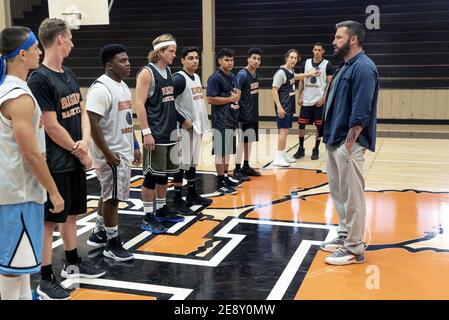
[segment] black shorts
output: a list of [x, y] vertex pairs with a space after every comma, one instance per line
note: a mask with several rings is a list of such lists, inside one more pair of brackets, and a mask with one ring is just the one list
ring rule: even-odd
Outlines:
[[212, 153], [213, 155], [222, 156], [236, 154], [236, 136], [235, 138], [236, 130], [234, 129], [226, 129], [224, 130], [212, 129], [213, 144]]
[[53, 173], [51, 174], [62, 197], [65, 203], [64, 206], [64, 211], [56, 214], [51, 213], [49, 209], [53, 208], [49, 198], [45, 204], [45, 221], [59, 223], [65, 223], [68, 215], [78, 215], [86, 213], [87, 209], [87, 191], [86, 174], [83, 168], [80, 168], [73, 171], [60, 173]]
[[317, 108], [319, 107], [313, 106], [302, 106], [300, 111], [300, 115], [298, 119], [298, 123], [304, 125], [311, 124], [315, 123], [316, 126], [321, 126], [322, 123], [323, 107]]
[[257, 122], [239, 122], [238, 125], [239, 131], [238, 129], [239, 142], [245, 142], [243, 143], [253, 142], [257, 142], [259, 139], [259, 123]]

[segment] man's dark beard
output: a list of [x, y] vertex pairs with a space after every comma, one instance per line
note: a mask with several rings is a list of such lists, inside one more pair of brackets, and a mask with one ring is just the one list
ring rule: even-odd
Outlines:
[[349, 53], [350, 49], [350, 44], [349, 40], [340, 48], [334, 48], [334, 56], [344, 59], [343, 58]]

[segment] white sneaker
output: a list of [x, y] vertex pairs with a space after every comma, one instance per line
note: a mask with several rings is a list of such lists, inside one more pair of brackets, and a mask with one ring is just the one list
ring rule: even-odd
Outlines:
[[290, 156], [285, 152], [287, 151], [283, 151], [283, 158], [284, 158], [286, 162], [290, 163], [294, 163], [298, 160]]
[[291, 164], [287, 163], [283, 156], [279, 154], [277, 154], [274, 161], [272, 162], [272, 166], [283, 167], [289, 167], [290, 165]]
[[325, 262], [328, 264], [333, 265], [339, 265], [360, 264], [365, 262], [364, 252], [358, 255], [356, 255], [347, 250], [347, 249], [343, 247], [341, 248], [340, 248], [335, 252], [331, 255], [325, 258]]

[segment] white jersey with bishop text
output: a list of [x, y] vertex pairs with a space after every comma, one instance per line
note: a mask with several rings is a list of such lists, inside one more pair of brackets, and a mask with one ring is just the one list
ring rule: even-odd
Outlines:
[[[324, 96], [327, 83], [327, 76], [326, 72], [327, 64], [330, 62], [324, 58], [318, 66], [321, 73], [319, 77], [310, 77], [304, 79], [303, 104], [305, 106], [313, 106]], [[305, 65], [304, 70], [305, 74], [311, 70], [315, 69], [312, 63], [312, 59], [307, 59]]]
[[[28, 202], [34, 202], [42, 204], [47, 200], [46, 192], [43, 187], [33, 175], [30, 169], [25, 162], [13, 133], [12, 121], [8, 119], [0, 112], [0, 205], [5, 205], [18, 204]], [[43, 158], [45, 154], [45, 135], [42, 120], [42, 114], [39, 106], [31, 91], [28, 87], [26, 82], [14, 76], [7, 75], [4, 82], [0, 87], [0, 106], [5, 102], [9, 100], [15, 99], [23, 95], [29, 95], [34, 101], [33, 127], [38, 146]]]
[[202, 85], [199, 76], [196, 74], [194, 74], [194, 81], [183, 71], [177, 72], [184, 77], [186, 82], [186, 86], [183, 92], [175, 98], [175, 103], [177, 111], [185, 118], [192, 121], [194, 130], [198, 134], [202, 134], [209, 130], [209, 122], [203, 96], [202, 89]]
[[[131, 107], [132, 98], [130, 88], [122, 81], [118, 82], [106, 75], [101, 75], [92, 85], [88, 91], [86, 99], [86, 109], [91, 112], [101, 115], [102, 117], [99, 123], [104, 137], [110, 150], [120, 155], [122, 159], [126, 159], [127, 164], [130, 165], [134, 157], [134, 152], [133, 119]], [[91, 140], [89, 154], [93, 162], [94, 168], [99, 168], [106, 163], [105, 157], [94, 141]]]

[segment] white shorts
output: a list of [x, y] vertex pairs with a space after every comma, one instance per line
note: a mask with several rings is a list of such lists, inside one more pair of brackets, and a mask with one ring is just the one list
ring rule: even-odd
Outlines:
[[101, 186], [101, 196], [104, 201], [111, 199], [116, 199], [122, 201], [128, 200], [130, 191], [130, 186], [131, 168], [122, 158], [120, 164], [117, 166], [112, 166], [109, 164], [105, 164], [97, 170], [96, 168], [96, 174]]
[[180, 129], [180, 135], [181, 137], [179, 150], [181, 163], [180, 164], [180, 170], [189, 170], [190, 167], [194, 167], [198, 166], [199, 161], [200, 157], [202, 135], [197, 133], [192, 128], [188, 130], [184, 129]]

